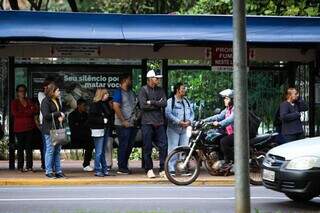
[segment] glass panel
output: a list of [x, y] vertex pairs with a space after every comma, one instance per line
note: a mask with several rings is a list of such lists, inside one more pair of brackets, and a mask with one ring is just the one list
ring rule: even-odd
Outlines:
[[[188, 86], [187, 96], [194, 105], [196, 115], [196, 119], [201, 119], [213, 115], [215, 109], [218, 108], [224, 109], [223, 102], [219, 95], [219, 92], [225, 89], [233, 87], [232, 72], [215, 72], [210, 70], [182, 69], [177, 70], [169, 70], [169, 95], [173, 89], [174, 84], [178, 82], [183, 82]], [[261, 133], [273, 129], [273, 120], [277, 109], [281, 101], [282, 93], [287, 84], [286, 70], [269, 69], [271, 68], [263, 70], [253, 70], [249, 72], [248, 81], [249, 109], [254, 111], [263, 121], [259, 131]]]

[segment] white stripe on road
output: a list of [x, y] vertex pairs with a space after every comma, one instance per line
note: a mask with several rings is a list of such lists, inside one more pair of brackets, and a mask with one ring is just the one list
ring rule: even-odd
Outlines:
[[[14, 199], [16, 198], [8, 199], [0, 199], [0, 202], [6, 202], [27, 201], [94, 201], [109, 200], [111, 201], [116, 200], [114, 201], [121, 200], [145, 200], [143, 201], [150, 200], [235, 200], [235, 197], [214, 198], [210, 197], [184, 197], [186, 198], [178, 197], [148, 197], [134, 198], [130, 197], [124, 198], [111, 198], [113, 197], [107, 198], [102, 197], [92, 198], [87, 198], [83, 197], [85, 198], [20, 198]], [[284, 197], [251, 197], [251, 200], [288, 200], [288, 198]]]
[[[62, 186], [42, 187], [36, 187], [32, 186], [28, 187], [29, 186], [18, 187], [12, 186], [14, 187], [0, 187], [0, 191], [3, 190], [24, 190], [28, 189], [37, 190], [51, 190], [72, 189], [121, 189], [166, 189], [164, 190], [171, 189], [193, 189], [191, 190], [198, 189], [234, 189], [234, 186], [172, 186], [168, 185], [158, 186], [141, 186], [133, 185], [131, 186], [66, 186], [68, 187]], [[260, 186], [252, 186], [251, 189], [265, 189], [264, 187]]]

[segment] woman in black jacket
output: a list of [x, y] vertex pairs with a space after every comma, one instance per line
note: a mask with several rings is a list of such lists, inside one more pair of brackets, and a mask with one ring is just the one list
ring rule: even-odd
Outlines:
[[[41, 129], [43, 135], [45, 139], [46, 150], [45, 153], [45, 164], [46, 176], [49, 178], [63, 178], [65, 177], [63, 173], [61, 168], [60, 157], [61, 145], [52, 146], [52, 141], [49, 130], [54, 129], [53, 122], [55, 122], [55, 126], [58, 128], [63, 122], [65, 118], [65, 114], [62, 112], [62, 108], [59, 99], [60, 95], [60, 91], [58, 87], [57, 87], [55, 83], [50, 83], [47, 88], [46, 97], [42, 100], [41, 107], [41, 112], [43, 116], [43, 121]], [[53, 165], [55, 168], [55, 175], [53, 175]]]
[[308, 110], [308, 106], [306, 104], [299, 96], [299, 92], [294, 88], [290, 88], [286, 90], [285, 98], [286, 100], [280, 104], [280, 119], [282, 124], [281, 127], [281, 134], [282, 134], [285, 141], [286, 142], [290, 142], [296, 140], [303, 139], [304, 135], [303, 129], [300, 117], [301, 117], [301, 112], [306, 111]]
[[105, 156], [105, 150], [108, 140], [109, 130], [112, 125], [112, 113], [109, 105], [107, 101], [109, 96], [107, 89], [103, 88], [98, 88], [96, 91], [95, 96], [89, 110], [89, 124], [91, 131], [91, 135], [93, 139], [95, 146], [95, 159], [94, 164], [95, 176], [102, 177], [110, 175], [107, 170], [107, 166]]

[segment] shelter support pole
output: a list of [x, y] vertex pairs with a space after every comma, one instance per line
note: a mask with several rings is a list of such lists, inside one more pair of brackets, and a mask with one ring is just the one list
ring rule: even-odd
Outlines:
[[296, 62], [289, 62], [288, 65], [288, 87], [293, 87], [297, 86], [295, 84], [296, 76], [297, 68], [298, 66]]
[[309, 135], [310, 137], [314, 137], [315, 135], [315, 120], [316, 112], [315, 93], [315, 82], [316, 74], [320, 72], [320, 57], [319, 52], [317, 52], [316, 61], [310, 63], [309, 76], [309, 119]]
[[248, 98], [247, 59], [246, 27], [246, 21], [245, 0], [233, 0], [233, 73], [234, 71], [233, 80], [235, 95], [234, 101], [235, 107], [234, 133], [235, 153], [235, 199], [235, 209], [237, 213], [246, 213], [250, 212], [250, 199], [249, 176], [249, 145], [248, 122]]
[[13, 122], [11, 110], [10, 103], [14, 98], [15, 90], [15, 76], [14, 67], [15, 61], [14, 57], [9, 57], [9, 62], [8, 81], [9, 86], [8, 87], [9, 107], [8, 106], [9, 115], [8, 113], [9, 121], [9, 168], [10, 170], [14, 170], [15, 168], [15, 138], [13, 130]]
[[142, 75], [141, 77], [142, 81], [142, 85], [146, 85], [147, 81], [146, 75], [148, 71], [147, 61], [149, 60], [145, 59], [142, 59], [141, 63], [142, 67]]
[[[141, 75], [142, 84], [141, 86], [145, 85], [147, 84], [147, 80], [146, 76], [148, 71], [147, 61], [149, 60], [146, 59], [142, 59], [141, 63], [142, 67], [142, 71], [141, 73], [142, 77]], [[144, 152], [142, 147], [141, 149], [141, 168], [145, 169], [144, 168], [145, 166], [144, 157]]]
[[162, 84], [163, 82], [163, 87], [165, 91], [167, 98], [168, 96], [168, 82], [169, 84], [168, 76], [169, 78], [168, 74], [169, 76], [168, 69], [168, 59], [163, 59], [162, 62], [162, 70], [163, 80]]

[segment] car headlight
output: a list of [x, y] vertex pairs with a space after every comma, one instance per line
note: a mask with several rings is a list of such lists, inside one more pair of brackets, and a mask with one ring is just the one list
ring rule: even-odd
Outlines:
[[300, 157], [292, 160], [286, 165], [286, 169], [295, 170], [308, 170], [316, 167], [320, 167], [320, 158], [312, 156], [308, 156], [306, 157]]

